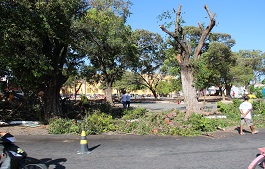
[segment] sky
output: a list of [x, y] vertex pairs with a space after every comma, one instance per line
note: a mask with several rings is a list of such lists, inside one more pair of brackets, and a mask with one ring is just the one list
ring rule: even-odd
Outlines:
[[[180, 3], [182, 6], [181, 10], [183, 18], [185, 22], [184, 26], [198, 26], [198, 22], [202, 23], [209, 24], [209, 17], [203, 5], [207, 5], [212, 14], [216, 14], [215, 18], [216, 24], [212, 31], [218, 33], [225, 33], [230, 34], [232, 38], [237, 42], [232, 49], [233, 52], [237, 52], [240, 50], [260, 50], [265, 53], [265, 0], [130, 0], [133, 4], [130, 10], [132, 14], [128, 19], [127, 22], [131, 26], [133, 30], [138, 29], [144, 29], [155, 33], [159, 33], [163, 38], [167, 35], [158, 27], [165, 22], [163, 21], [159, 21], [157, 17], [165, 11], [169, 11], [172, 12], [174, 8], [176, 12]], [[169, 30], [173, 32], [173, 28]], [[174, 19], [175, 21], [175, 15], [173, 15]]]

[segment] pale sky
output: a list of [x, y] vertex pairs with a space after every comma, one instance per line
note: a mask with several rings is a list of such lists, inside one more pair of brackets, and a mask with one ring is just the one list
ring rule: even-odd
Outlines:
[[209, 20], [208, 15], [203, 6], [206, 4], [212, 13], [216, 13], [215, 20], [216, 18], [216, 25], [211, 32], [225, 33], [230, 34], [237, 44], [231, 50], [236, 52], [240, 50], [260, 50], [265, 52], [265, 0], [195, 0], [130, 0], [134, 4], [131, 8], [132, 14], [128, 20], [127, 23], [132, 26], [133, 30], [138, 29], [145, 29], [160, 34], [164, 37], [166, 35], [158, 26], [164, 22], [158, 20], [157, 16], [168, 10], [172, 11], [173, 7], [177, 11], [179, 4], [182, 4], [182, 16], [185, 22], [185, 26], [198, 26], [198, 22], [202, 23], [209, 24]]

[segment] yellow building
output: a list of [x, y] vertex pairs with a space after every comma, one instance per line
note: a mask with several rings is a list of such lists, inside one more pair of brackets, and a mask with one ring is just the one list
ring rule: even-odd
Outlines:
[[[97, 85], [92, 85], [88, 83], [84, 80], [82, 80], [77, 82], [76, 81], [75, 85], [71, 85], [67, 86], [68, 85], [63, 86], [60, 93], [62, 94], [60, 95], [67, 95], [76, 94], [85, 95], [89, 97], [93, 97], [97, 96], [97, 98], [104, 98], [105, 95], [104, 90], [100, 89], [100, 83], [96, 84]], [[144, 96], [153, 96], [152, 92], [148, 89], [144, 89], [142, 90], [137, 90], [129, 92], [133, 95]], [[156, 75], [152, 76], [148, 75], [144, 75], [145, 79], [150, 82], [155, 78], [163, 79], [163, 81], [167, 81], [171, 78], [174, 78], [170, 76], [163, 77], [160, 75]], [[118, 90], [116, 89], [112, 89], [112, 94], [120, 94]], [[75, 92], [76, 91], [78, 92]]]

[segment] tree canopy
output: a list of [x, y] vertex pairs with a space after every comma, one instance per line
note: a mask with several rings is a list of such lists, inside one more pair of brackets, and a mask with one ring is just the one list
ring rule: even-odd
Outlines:
[[115, 81], [121, 79], [122, 76], [125, 70], [130, 67], [132, 63], [136, 62], [136, 54], [135, 56], [136, 46], [132, 42], [132, 36], [131, 38], [132, 31], [130, 27], [125, 25], [125, 21], [127, 16], [126, 11], [120, 16], [115, 14], [112, 8], [100, 4], [97, 8], [93, 8], [86, 13], [86, 16], [76, 23], [75, 28], [78, 33], [79, 38], [76, 47], [78, 53], [82, 53], [87, 56], [90, 65], [94, 67], [97, 74], [98, 79], [104, 87], [105, 92], [107, 101], [112, 104], [112, 86]]
[[155, 98], [157, 98], [157, 93], [156, 88], [158, 84], [163, 78], [164, 77], [162, 71], [160, 71], [160, 69], [166, 57], [165, 58], [164, 48], [165, 50], [164, 42], [162, 38], [159, 34], [151, 32], [150, 31], [138, 29], [134, 31], [133, 36], [134, 42], [137, 47], [137, 58], [138, 60], [131, 66], [134, 66], [130, 69], [139, 76], [142, 80], [137, 82], [145, 86], [151, 90]]

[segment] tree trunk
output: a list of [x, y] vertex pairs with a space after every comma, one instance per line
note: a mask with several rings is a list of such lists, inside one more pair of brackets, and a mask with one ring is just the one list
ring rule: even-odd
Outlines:
[[60, 90], [62, 86], [66, 81], [67, 77], [62, 74], [63, 69], [67, 55], [68, 51], [68, 44], [64, 43], [63, 39], [60, 43], [60, 40], [55, 38], [54, 39], [52, 38], [47, 34], [43, 42], [43, 45], [42, 50], [44, 55], [51, 61], [51, 65], [53, 68], [47, 74], [43, 79], [45, 79], [41, 86], [40, 85], [42, 91], [44, 92], [43, 96], [41, 97], [43, 106], [44, 122], [48, 122], [49, 119], [53, 117], [59, 117], [63, 116], [62, 109], [60, 102]]
[[195, 86], [193, 82], [194, 79], [192, 71], [192, 68], [188, 66], [181, 66], [181, 72], [182, 88], [184, 96], [184, 102], [186, 106], [186, 117], [188, 117], [193, 113], [200, 113], [200, 107], [197, 99], [196, 98], [196, 91]]
[[112, 98], [112, 88], [110, 84], [107, 84], [107, 87], [105, 89], [106, 100], [110, 105], [114, 105]]
[[225, 94], [224, 91], [225, 93], [225, 88], [221, 88], [221, 92], [222, 100], [225, 101]]
[[155, 99], [157, 99], [158, 96], [155, 89], [151, 88], [150, 89]]
[[231, 97], [231, 93], [230, 95], [231, 91], [232, 85], [226, 85], [225, 87], [226, 91], [226, 95], [227, 97]]
[[50, 118], [55, 117], [61, 117], [63, 113], [62, 114], [62, 109], [60, 103], [60, 97], [59, 93], [60, 91], [60, 87], [57, 83], [56, 80], [51, 80], [49, 84], [48, 83], [44, 89], [44, 94], [42, 98], [43, 104], [43, 117], [42, 117], [45, 123], [47, 123]]

